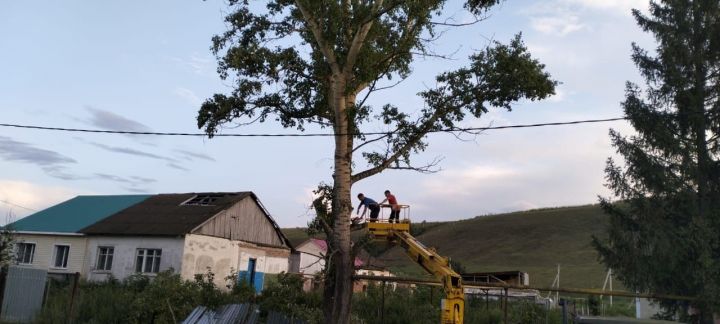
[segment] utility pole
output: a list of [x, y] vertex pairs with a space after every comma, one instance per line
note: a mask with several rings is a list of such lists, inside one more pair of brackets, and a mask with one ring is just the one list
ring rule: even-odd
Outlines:
[[[612, 281], [613, 280], [612, 275], [612, 269], [609, 269], [608, 276], [609, 274], [609, 289], [611, 293], [613, 290]], [[610, 300], [610, 304], [612, 307], [613, 303], [613, 296], [614, 295], [610, 294], [609, 298]]]
[[[557, 276], [556, 274], [557, 282], [557, 287], [559, 290], [560, 286], [560, 264], [557, 264]], [[556, 292], [556, 302], [559, 301], [559, 292]]]

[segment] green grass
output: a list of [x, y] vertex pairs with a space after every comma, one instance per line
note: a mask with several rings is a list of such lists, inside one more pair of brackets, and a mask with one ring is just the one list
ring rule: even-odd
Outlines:
[[[481, 216], [466, 220], [445, 223], [433, 228], [418, 236], [419, 240], [428, 246], [434, 247], [442, 254], [460, 262], [470, 272], [518, 270], [530, 273], [530, 284], [538, 286], [550, 286], [555, 276], [557, 264], [561, 264], [561, 287], [598, 288], [602, 287], [606, 269], [597, 260], [597, 254], [590, 244], [592, 235], [602, 235], [607, 218], [597, 205], [543, 209], [488, 216]], [[409, 260], [401, 249], [395, 247], [383, 255], [381, 259], [397, 272], [412, 275], [420, 275], [424, 271]]]
[[309, 236], [306, 231], [308, 229], [304, 228], [297, 227], [295, 228], [285, 228], [281, 229], [283, 233], [288, 239], [295, 248], [300, 244], [307, 240]]
[[[426, 223], [423, 228], [419, 223], [414, 225], [413, 233], [422, 232], [416, 237], [426, 245], [434, 247], [442, 254], [460, 262], [470, 272], [519, 270], [529, 273], [531, 286], [550, 286], [555, 276], [557, 264], [561, 264], [561, 286], [576, 288], [601, 288], [607, 269], [597, 261], [597, 254], [590, 244], [592, 235], [601, 236], [608, 218], [597, 205], [543, 209], [488, 216], [479, 216], [471, 219], [449, 222]], [[424, 270], [409, 260], [400, 248], [394, 247], [381, 255], [380, 259], [386, 263], [392, 271], [399, 275], [420, 276], [425, 274]], [[307, 236], [302, 229], [294, 228], [283, 230], [290, 239], [302, 242]], [[621, 289], [619, 282], [614, 282], [615, 289]]]

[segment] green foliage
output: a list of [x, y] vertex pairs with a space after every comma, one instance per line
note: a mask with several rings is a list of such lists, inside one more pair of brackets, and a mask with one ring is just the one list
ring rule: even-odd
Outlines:
[[588, 306], [590, 315], [595, 316], [596, 316], [600, 315], [601, 311], [601, 301], [599, 297], [595, 295], [591, 295], [589, 296], [588, 297]]
[[[684, 1], [678, 0], [651, 2], [649, 15], [633, 12], [639, 26], [654, 35], [659, 45], [652, 54], [634, 44], [632, 58], [646, 81], [645, 89], [628, 82], [623, 108], [637, 134], [627, 137], [613, 130], [610, 134], [613, 144], [624, 163], [609, 159], [606, 169], [607, 185], [621, 203], [614, 203], [608, 199], [602, 199], [601, 204], [610, 217], [607, 239], [598, 238], [593, 241], [603, 262], [615, 272], [623, 283], [632, 290], [701, 297], [693, 306], [703, 311], [697, 321], [708, 321], [711, 313], [720, 311], [720, 238], [717, 234], [720, 230], [720, 80], [716, 72], [720, 69], [720, 40], [717, 36], [720, 29], [720, 2], [713, 0]], [[689, 303], [666, 300], [660, 303], [670, 310], [682, 310], [679, 314], [686, 314]]]
[[315, 197], [312, 202], [312, 208], [315, 213], [315, 217], [308, 224], [306, 231], [308, 236], [316, 236], [320, 234], [327, 236], [331, 235], [332, 229], [334, 222], [331, 209], [333, 190], [332, 186], [321, 182], [313, 192]]
[[[434, 54], [429, 47], [441, 36], [432, 20], [442, 14], [446, 0], [394, 1], [268, 1], [264, 10], [252, 9], [248, 0], [230, 0], [231, 9], [225, 20], [228, 30], [214, 37], [212, 49], [218, 60], [218, 71], [222, 79], [230, 78], [236, 83], [229, 94], [215, 94], [201, 105], [196, 124], [210, 136], [215, 135], [225, 123], [241, 120], [249, 123], [275, 120], [285, 127], [303, 131], [310, 124], [331, 128], [335, 134], [334, 181], [332, 185], [320, 184], [313, 203], [317, 216], [309, 226], [310, 230], [326, 233], [331, 258], [327, 259], [326, 302], [333, 305], [326, 321], [347, 322], [351, 290], [344, 289], [349, 285], [331, 286], [336, 278], [348, 278], [353, 270], [351, 262], [355, 251], [350, 251], [351, 186], [356, 182], [390, 168], [430, 171], [435, 163], [419, 167], [411, 164], [411, 155], [427, 149], [426, 135], [430, 132], [458, 130], [458, 125], [468, 117], [478, 118], [492, 107], [510, 110], [512, 104], [521, 100], [541, 100], [553, 94], [556, 84], [544, 70], [544, 66], [530, 56], [519, 35], [506, 44], [494, 42], [487, 48], [469, 57], [469, 67], [443, 73], [436, 77], [436, 87], [418, 93], [425, 106], [410, 115], [390, 103], [374, 108], [365, 104], [367, 98], [395, 78], [404, 79], [410, 76], [414, 59]], [[473, 14], [482, 13], [500, 0], [470, 0], [464, 7]], [[387, 133], [373, 138], [363, 135], [361, 127], [366, 124], [387, 129]], [[360, 172], [355, 156], [364, 158], [367, 169]], [[380, 140], [382, 150], [366, 145]], [[359, 97], [364, 91], [367, 95], [363, 100]]]
[[[385, 323], [434, 323], [438, 322], [440, 315], [439, 309], [440, 303], [440, 295], [436, 288], [432, 301], [430, 298], [430, 287], [423, 287], [413, 290], [405, 288], [397, 288], [394, 292], [390, 284], [385, 287], [385, 304], [384, 319]], [[363, 294], [355, 294], [353, 302], [353, 311], [362, 322], [360, 323], [381, 323], [381, 314], [383, 286], [380, 284], [369, 284], [367, 291]]]
[[[440, 307], [442, 292], [439, 288], [434, 288], [423, 286], [411, 289], [398, 287], [395, 291], [388, 285], [385, 289], [385, 302], [384, 323], [425, 323], [432, 324], [437, 323], [440, 317]], [[508, 319], [510, 323], [526, 323], [530, 324], [539, 323], [550, 323], [560, 323], [561, 315], [558, 310], [546, 310], [545, 306], [522, 300], [511, 300], [508, 306]], [[356, 318], [356, 323], [380, 323], [383, 316], [381, 312], [382, 300], [382, 284], [369, 285], [366, 292], [355, 294], [353, 304], [353, 312]], [[476, 324], [503, 323], [504, 314], [499, 301], [495, 300], [486, 301], [482, 298], [467, 298], [465, 305], [465, 324]]]
[[[219, 290], [214, 283], [215, 275], [210, 271], [197, 275], [193, 281], [184, 280], [171, 269], [159, 273], [153, 277], [137, 274], [129, 277], [121, 282], [112, 278], [106, 282], [81, 282], [77, 294], [73, 313], [71, 317], [73, 323], [175, 323], [183, 319], [197, 306], [202, 305], [213, 309], [225, 304], [250, 302], [254, 295], [250, 297], [247, 293], [247, 285], [243, 283], [236, 284], [233, 277], [230, 291]], [[38, 323], [58, 323], [66, 321], [72, 286], [70, 282], [51, 280], [47, 303], [37, 318]]]
[[[225, 18], [229, 30], [214, 37], [212, 49], [218, 60], [221, 79], [232, 78], [236, 83], [231, 94], [215, 94], [203, 103], [197, 115], [198, 126], [212, 137], [222, 125], [237, 119], [244, 119], [251, 122], [278, 121], [283, 126], [304, 130], [308, 123], [356, 132], [367, 122], [379, 122], [392, 130], [380, 138], [388, 147], [388, 151], [361, 150], [357, 152], [375, 170], [357, 174], [353, 182], [393, 166], [421, 170], [410, 165], [410, 154], [425, 150], [428, 144], [424, 139], [427, 132], [453, 128], [466, 117], [479, 117], [491, 107], [510, 109], [512, 103], [523, 99], [538, 100], [552, 95], [556, 84], [544, 70], [544, 66], [530, 56], [519, 35], [506, 44], [494, 42], [488, 48], [470, 56], [471, 66], [441, 74], [436, 79], [438, 87], [418, 93], [426, 104], [415, 117], [390, 104], [374, 109], [356, 98], [363, 90], [372, 93], [386, 81], [396, 78], [404, 79], [412, 73], [411, 64], [417, 58], [433, 54], [429, 47], [442, 33], [436, 35], [433, 18], [442, 13], [445, 0], [357, 2], [347, 6], [337, 1], [268, 1], [266, 10], [251, 10], [249, 1], [231, 1], [232, 12]], [[494, 0], [477, 0], [466, 3], [466, 8], [477, 15], [500, 1]], [[357, 134], [342, 140], [352, 148], [352, 140], [366, 141], [366, 136]], [[353, 156], [342, 156], [352, 164]], [[349, 118], [336, 118], [336, 114], [344, 114]]]
[[634, 303], [622, 302], [616, 302], [612, 305], [610, 305], [606, 299], [603, 309], [603, 316], [612, 317], [630, 317], [632, 318], [636, 316], [636, 311]]
[[[261, 295], [252, 297], [245, 295], [247, 285], [229, 283], [230, 291], [221, 291], [213, 285], [214, 274], [210, 272], [199, 275], [194, 281], [184, 281], [176, 274], [166, 270], [151, 279], [141, 275], [133, 276], [121, 282], [116, 280], [100, 283], [82, 282], [77, 297], [71, 323], [174, 323], [185, 318], [194, 307], [201, 305], [253, 302], [258, 304], [264, 317], [270, 311], [282, 313], [289, 318], [300, 319], [310, 323], [323, 323], [322, 302], [319, 292], [303, 292], [302, 287], [302, 278], [296, 275], [283, 273], [268, 281]], [[442, 289], [423, 286], [415, 288], [398, 288], [394, 290], [388, 284], [385, 289], [385, 306], [384, 317], [385, 323], [437, 323]], [[382, 284], [370, 284], [366, 292], [354, 294], [353, 323], [379, 323], [381, 318], [382, 294]], [[37, 323], [66, 323], [71, 283], [51, 281], [48, 302], [37, 319]], [[559, 323], [559, 315], [556, 309], [548, 312], [541, 306], [530, 302], [510, 300], [508, 314], [511, 323], [545, 323], [546, 317], [549, 323]], [[469, 298], [466, 302], [465, 324], [486, 323], [502, 323], [503, 313], [499, 301]]]
[[[13, 261], [15, 256], [14, 249], [14, 232], [10, 226], [4, 226], [0, 228], [0, 268], [9, 265]], [[10, 219], [10, 217], [7, 218]]]
[[[249, 301], [254, 302], [256, 297], [255, 289], [248, 281], [242, 280], [238, 280], [238, 273], [235, 269], [231, 269], [230, 274], [224, 279], [227, 283], [225, 287], [229, 289], [231, 295], [235, 297], [236, 300], [241, 301]], [[265, 277], [270, 277], [267, 273]]]
[[294, 274], [280, 273], [275, 280], [269, 283], [264, 290], [260, 299], [260, 307], [265, 311], [273, 310], [284, 314], [289, 318], [301, 319], [313, 323], [318, 323], [322, 322], [321, 300], [319, 293], [305, 293], [303, 290], [303, 278]]

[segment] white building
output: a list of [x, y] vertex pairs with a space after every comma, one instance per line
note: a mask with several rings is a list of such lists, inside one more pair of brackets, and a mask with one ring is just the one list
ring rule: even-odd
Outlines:
[[[186, 279], [193, 279], [194, 275], [211, 270], [215, 275], [215, 283], [220, 287], [226, 286], [225, 277], [235, 270], [241, 280], [247, 280], [259, 291], [263, 289], [265, 275], [289, 271], [290, 244], [254, 194], [250, 192], [233, 193], [209, 193], [163, 194], [149, 196], [120, 210], [98, 219], [73, 233], [46, 233], [24, 234], [19, 243], [19, 257], [29, 255], [24, 250], [30, 248], [30, 240], [35, 239], [34, 251], [28, 266], [43, 267], [48, 265], [35, 258], [46, 259], [39, 251], [51, 250], [53, 242], [63, 241], [69, 248], [65, 272], [79, 272], [89, 280], [105, 280], [111, 276], [121, 280], [133, 274], [139, 273], [151, 276], [161, 271], [172, 269]], [[64, 250], [54, 253], [63, 257]]]
[[[305, 279], [303, 288], [307, 291], [313, 289], [318, 283], [314, 281], [315, 276], [323, 270], [325, 266], [324, 258], [327, 253], [328, 248], [326, 240], [311, 238], [298, 245], [293, 253], [290, 272], [302, 274]], [[354, 259], [355, 273], [359, 275], [388, 276], [393, 276], [384, 266], [380, 265], [379, 261], [371, 257], [366, 253], [360, 253], [363, 255]], [[367, 289], [368, 282], [364, 280], [354, 281], [354, 291], [363, 291]]]

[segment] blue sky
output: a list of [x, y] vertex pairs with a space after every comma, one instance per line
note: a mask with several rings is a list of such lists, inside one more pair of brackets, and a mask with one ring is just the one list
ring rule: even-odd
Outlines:
[[[125, 1], [121, 2], [43, 1], [3, 3], [0, 19], [0, 123], [103, 129], [197, 132], [195, 116], [200, 103], [213, 93], [228, 92], [231, 86], [217, 77], [209, 38], [225, 29], [223, 18], [228, 9], [222, 1]], [[311, 199], [310, 191], [321, 181], [330, 182], [333, 143], [327, 138], [204, 138], [132, 136], [68, 133], [0, 128], [0, 199], [27, 209], [0, 202], [0, 216], [12, 212], [17, 218], [80, 194], [115, 194], [250, 190], [256, 192], [281, 226], [301, 226], [311, 219], [307, 207]], [[421, 59], [414, 64], [414, 74], [402, 84], [369, 100], [376, 108], [389, 102], [412, 114], [423, 104], [416, 94], [433, 82], [435, 74], [467, 64], [466, 56], [488, 44], [488, 39], [506, 42], [520, 31], [534, 56], [543, 61], [554, 78], [562, 82], [555, 97], [541, 102], [522, 102], [510, 112], [494, 111], [481, 119], [466, 121], [467, 125], [480, 126], [619, 117], [625, 80], [640, 80], [629, 56], [632, 40], [651, 50], [654, 42], [637, 28], [630, 14], [630, 7], [646, 8], [645, 0], [579, 0], [507, 1], [490, 11], [490, 18], [476, 25], [450, 31], [436, 45], [436, 52], [454, 53], [455, 60]], [[357, 184], [354, 190], [379, 199], [385, 189], [393, 190], [401, 203], [411, 204], [414, 220], [454, 220], [492, 213], [543, 207], [592, 203], [607, 193], [603, 186], [604, 161], [613, 154], [607, 135], [609, 127], [631, 132], [626, 122], [604, 124], [490, 131], [468, 142], [446, 134], [431, 135], [429, 149], [415, 159], [418, 163], [442, 156], [441, 172], [429, 175], [398, 171], [386, 172]], [[268, 133], [291, 132], [271, 123], [224, 129], [228, 133]], [[468, 19], [458, 2], [450, 1], [446, 13], [459, 21]], [[369, 124], [367, 132], [380, 129]]]

